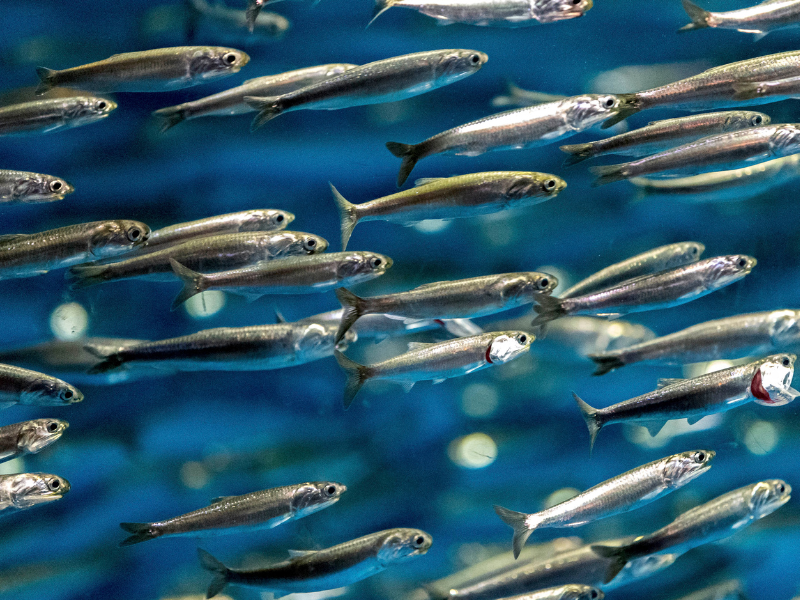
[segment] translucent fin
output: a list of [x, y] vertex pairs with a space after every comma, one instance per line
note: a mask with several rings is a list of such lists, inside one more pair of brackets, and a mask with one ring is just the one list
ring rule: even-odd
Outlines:
[[682, 0], [683, 7], [692, 22], [684, 26], [679, 29], [678, 32], [682, 32], [705, 28], [709, 27], [708, 18], [709, 20], [710, 12], [703, 9], [689, 0]]
[[414, 187], [418, 187], [422, 186], [442, 180], [448, 178], [420, 178], [414, 181]]
[[345, 410], [349, 408], [358, 392], [366, 381], [370, 378], [369, 367], [355, 362], [348, 358], [337, 350], [334, 350], [334, 355], [339, 365], [345, 372], [347, 376], [343, 398], [343, 402]]
[[528, 522], [529, 515], [525, 513], [515, 511], [502, 507], [498, 505], [494, 505], [494, 510], [504, 522], [513, 528], [514, 532], [512, 542], [513, 553], [515, 559], [518, 557], [525, 543], [536, 527], [529, 527]]
[[581, 412], [583, 418], [589, 430], [590, 436], [590, 454], [593, 449], [597, 435], [602, 427], [602, 426], [597, 417], [597, 413], [598, 411], [589, 405], [573, 392], [573, 396]]
[[398, 187], [402, 186], [405, 182], [419, 159], [419, 145], [413, 145], [394, 142], [387, 142], [386, 147], [393, 155], [402, 159], [402, 161], [398, 175], [397, 184]]
[[294, 558], [306, 556], [314, 554], [318, 552], [317, 550], [299, 550], [289, 549], [288, 552], [291, 558]]
[[227, 584], [230, 576], [230, 571], [226, 566], [206, 551], [198, 548], [198, 555], [202, 568], [213, 573], [214, 577], [208, 587], [206, 597], [211, 598], [215, 596], [221, 592]]

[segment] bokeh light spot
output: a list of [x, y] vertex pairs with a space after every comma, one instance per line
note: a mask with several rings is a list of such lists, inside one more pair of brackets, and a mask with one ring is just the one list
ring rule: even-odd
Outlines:
[[72, 341], [82, 338], [86, 333], [88, 327], [89, 319], [88, 313], [83, 306], [75, 302], [59, 305], [52, 313], [50, 319], [50, 328], [54, 336], [59, 340]]

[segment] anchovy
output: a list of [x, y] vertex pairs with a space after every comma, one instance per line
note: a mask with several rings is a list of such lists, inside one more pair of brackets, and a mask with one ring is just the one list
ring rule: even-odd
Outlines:
[[53, 70], [38, 66], [37, 73], [41, 81], [35, 93], [39, 96], [57, 85], [103, 92], [147, 92], [177, 90], [236, 73], [249, 62], [249, 56], [242, 51], [230, 48], [207, 46], [184, 46], [118, 54], [103, 60], [63, 70]]
[[361, 204], [351, 204], [330, 184], [339, 211], [342, 234], [342, 248], [346, 247], [356, 223], [363, 221], [381, 220], [406, 224], [414, 223], [427, 219], [449, 219], [479, 216], [513, 208], [535, 205], [558, 195], [567, 185], [561, 178], [546, 173], [528, 172], [485, 172], [445, 178], [428, 178], [416, 180], [414, 189], [403, 191]]
[[42, 504], [48, 503], [59, 499], [71, 489], [68, 481], [61, 477], [54, 475], [42, 473], [23, 473], [11, 475], [0, 475], [0, 516], [6, 516]]
[[448, 378], [459, 377], [489, 366], [506, 363], [529, 351], [534, 336], [523, 332], [507, 331], [484, 334], [437, 343], [409, 343], [409, 352], [373, 365], [361, 365], [344, 356], [338, 349], [333, 354], [347, 376], [343, 400], [345, 409], [349, 408], [356, 395], [365, 382], [370, 379], [380, 379], [391, 380], [401, 384], [406, 391], [410, 390], [417, 381], [430, 380], [439, 384]]
[[117, 104], [111, 100], [93, 96], [84, 95], [64, 98], [56, 98], [26, 102], [0, 107], [0, 135], [35, 134], [51, 132], [89, 124], [108, 117], [111, 112], [117, 108]]
[[587, 143], [561, 146], [560, 150], [571, 155], [565, 160], [565, 165], [572, 165], [594, 157], [610, 154], [616, 154], [639, 157], [658, 152], [712, 135], [769, 125], [771, 121], [769, 116], [760, 112], [744, 111], [727, 111], [695, 115], [652, 122], [646, 126], [601, 140]]
[[603, 592], [599, 588], [592, 586], [576, 584], [568, 584], [527, 593], [510, 597], [503, 598], [497, 600], [603, 600], [605, 596]]
[[711, 136], [626, 163], [605, 166], [591, 167], [590, 172], [599, 176], [592, 185], [596, 186], [645, 175], [675, 171], [686, 174], [694, 174], [737, 166], [744, 162], [759, 162], [775, 157], [782, 157], [800, 152], [800, 127], [792, 124], [762, 127]]
[[502, 520], [514, 529], [513, 552], [516, 559], [529, 536], [538, 528], [553, 527], [574, 527], [639, 508], [689, 483], [711, 468], [715, 451], [699, 450], [672, 455], [640, 466], [599, 484], [565, 501], [537, 513], [529, 514], [513, 511], [495, 504], [494, 510]]
[[214, 535], [273, 528], [288, 521], [302, 518], [334, 504], [346, 490], [346, 485], [334, 482], [309, 482], [300, 484], [279, 487], [237, 496], [226, 496], [213, 499], [210, 506], [172, 518], [152, 523], [120, 523], [122, 529], [132, 534], [119, 545], [126, 546], [162, 537]]
[[670, 524], [648, 535], [638, 537], [635, 541], [620, 547], [610, 547], [603, 545], [592, 545], [592, 550], [600, 556], [610, 558], [614, 561], [606, 573], [605, 582], [612, 580], [628, 561], [635, 558], [667, 551], [673, 552], [677, 549], [684, 551], [711, 542], [726, 538], [757, 520], [770, 514], [790, 500], [791, 487], [782, 480], [772, 479], [745, 486], [725, 494], [683, 513]]
[[189, 298], [208, 289], [221, 289], [251, 297], [259, 297], [266, 294], [283, 294], [316, 293], [373, 279], [385, 273], [394, 264], [391, 258], [380, 254], [368, 252], [341, 252], [314, 256], [294, 257], [268, 262], [263, 261], [252, 266], [206, 275], [195, 272], [170, 259], [174, 273], [184, 282], [184, 288], [171, 305], [173, 311]]
[[83, 394], [76, 388], [61, 380], [42, 373], [10, 365], [0, 364], [0, 408], [5, 408], [14, 404], [41, 406], [62, 406], [83, 401]]
[[476, 156], [490, 151], [520, 149], [549, 144], [589, 128], [617, 112], [620, 106], [620, 97], [613, 95], [597, 95], [587, 94], [529, 107], [502, 112], [459, 126], [436, 135], [420, 143], [413, 145], [391, 142], [386, 144], [388, 150], [402, 160], [398, 178], [398, 187], [405, 182], [418, 160], [428, 156], [443, 153], [472, 156]]
[[59, 439], [68, 426], [68, 422], [58, 419], [35, 419], [0, 427], [0, 463], [28, 454], [36, 454]]
[[251, 27], [245, 10], [233, 9], [220, 2], [210, 3], [206, 0], [188, 0], [189, 8], [195, 13], [190, 18], [190, 30], [193, 34], [193, 28], [198, 15], [218, 26], [223, 26], [233, 31], [246, 30], [253, 34], [267, 36], [273, 39], [279, 39], [290, 29], [291, 25], [288, 19], [276, 13], [270, 12], [262, 12], [254, 18], [253, 26]]
[[247, 80], [242, 85], [196, 100], [157, 110], [152, 114], [161, 120], [161, 132], [165, 131], [185, 120], [206, 116], [224, 116], [244, 114], [256, 110], [243, 101], [246, 96], [279, 96], [335, 77], [357, 66], [352, 64], [325, 64]]
[[756, 259], [745, 255], [731, 255], [710, 258], [691, 264], [648, 275], [644, 275], [598, 291], [562, 300], [551, 296], [537, 296], [538, 305], [534, 307], [537, 315], [533, 322], [534, 327], [563, 316], [579, 314], [590, 314], [612, 318], [624, 314], [673, 307], [689, 302], [735, 282], [747, 275], [757, 263]]
[[62, 200], [65, 196], [74, 192], [74, 187], [62, 179], [54, 176], [36, 173], [7, 170], [0, 170], [0, 205], [41, 203]]
[[227, 584], [255, 587], [282, 595], [295, 592], [300, 593], [328, 590], [346, 586], [378, 573], [394, 563], [425, 554], [432, 544], [431, 535], [417, 529], [396, 528], [378, 532], [322, 550], [306, 551], [290, 551], [290, 559], [258, 569], [232, 569], [227, 567], [204, 550], [198, 549], [202, 567], [215, 574], [207, 592], [207, 598], [215, 597]]
[[788, 27], [795, 27], [800, 25], [800, 0], [767, 0], [757, 5], [742, 9], [724, 12], [711, 12], [703, 9], [689, 0], [682, 0], [683, 6], [692, 22], [678, 31], [687, 31], [705, 28], [731, 29], [746, 33], [756, 33], [755, 39], [759, 40], [769, 32]]
[[492, 106], [497, 107], [508, 106], [525, 107], [550, 102], [564, 100], [567, 96], [559, 94], [552, 94], [524, 89], [518, 86], [512, 82], [508, 80], [506, 95], [495, 96], [492, 100]]
[[704, 322], [670, 334], [611, 351], [588, 355], [597, 365], [594, 375], [601, 375], [626, 365], [641, 362], [664, 364], [682, 364], [723, 359], [735, 359], [755, 355], [761, 355], [800, 344], [800, 310], [783, 309], [745, 314]]
[[614, 264], [575, 284], [560, 295], [559, 299], [565, 299], [583, 295], [607, 288], [637, 277], [683, 266], [697, 262], [705, 249], [704, 244], [697, 242], [683, 242], [658, 247], [625, 260]]
[[289, 231], [238, 233], [214, 235], [171, 245], [157, 245], [153, 251], [112, 263], [102, 264], [83, 264], [72, 267], [67, 276], [74, 279], [70, 289], [80, 289], [101, 283], [139, 277], [154, 281], [173, 281], [174, 275], [171, 260], [177, 261], [187, 268], [205, 273], [225, 271], [293, 256], [301, 256], [324, 252], [327, 248], [327, 241], [313, 234]]
[[86, 223], [64, 227], [33, 234], [13, 234], [0, 236], [0, 279], [36, 276], [54, 269], [64, 268], [87, 261], [112, 257], [128, 252], [148, 239], [150, 228], [143, 223], [130, 220], [110, 220]]
[[403, 55], [362, 65], [346, 71], [340, 75], [295, 91], [276, 96], [245, 96], [245, 102], [260, 112], [252, 121], [251, 131], [257, 129], [278, 115], [288, 111], [304, 109], [319, 110], [332, 110], [401, 100], [451, 84], [477, 72], [488, 59], [486, 54], [474, 50], [462, 49], [446, 49]]
[[668, 420], [686, 418], [690, 424], [694, 424], [705, 416], [726, 411], [752, 401], [769, 406], [778, 406], [788, 404], [800, 393], [791, 387], [795, 358], [794, 354], [778, 354], [753, 362], [709, 373], [690, 379], [661, 379], [658, 384], [659, 389], [613, 405], [603, 409], [594, 409], [573, 393], [575, 399], [590, 432], [590, 444], [592, 448], [601, 428], [612, 423], [637, 423], [646, 427], [654, 437]]

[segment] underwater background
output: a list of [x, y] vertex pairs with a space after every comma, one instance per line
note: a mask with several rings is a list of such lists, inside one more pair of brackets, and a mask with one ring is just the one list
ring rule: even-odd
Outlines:
[[[428, 554], [334, 593], [364, 600], [402, 598], [420, 585], [510, 548], [511, 530], [492, 512], [493, 503], [534, 513], [558, 490], [585, 488], [667, 454], [702, 448], [716, 450], [715, 467], [698, 481], [641, 509], [574, 529], [536, 531], [529, 545], [573, 534], [589, 541], [650, 532], [690, 507], [759, 479], [780, 478], [800, 487], [800, 403], [774, 408], [752, 404], [696, 423], [670, 425], [655, 439], [636, 426], [610, 427], [601, 434], [590, 458], [588, 433], [570, 392], [602, 407], [654, 389], [657, 378], [698, 374], [704, 368], [633, 365], [599, 378], [582, 353], [546, 337], [516, 362], [435, 385], [423, 381], [406, 394], [398, 385], [370, 382], [347, 413], [340, 404], [345, 377], [333, 358], [281, 370], [257, 372], [195, 372], [102, 385], [79, 375], [63, 377], [83, 390], [85, 401], [65, 408], [12, 407], [2, 412], [2, 424], [47, 416], [69, 420], [70, 428], [58, 443], [37, 455], [0, 465], [4, 472], [43, 471], [68, 478], [72, 490], [61, 501], [5, 518], [0, 525], [0, 595], [17, 598], [159, 598], [204, 593], [211, 576], [198, 566], [198, 545], [232, 565], [284, 559], [287, 549], [325, 548], [387, 527], [417, 527], [435, 539]], [[365, 30], [373, 9], [370, 0], [303, 0], [268, 5], [292, 23], [281, 39], [257, 38], [200, 24], [191, 43], [229, 45], [246, 51], [252, 60], [237, 76], [170, 93], [113, 94], [120, 107], [103, 123], [44, 136], [0, 138], [0, 167], [57, 174], [77, 189], [60, 203], [0, 208], [0, 233], [26, 233], [100, 219], [123, 218], [142, 220], [152, 228], [250, 208], [281, 208], [297, 215], [290, 229], [320, 234], [339, 250], [339, 222], [328, 181], [353, 203], [393, 194], [399, 161], [383, 147], [388, 140], [415, 143], [443, 130], [499, 111], [490, 102], [512, 82], [524, 88], [556, 94], [637, 91], [731, 62], [797, 48], [797, 30], [780, 30], [755, 43], [750, 35], [718, 30], [675, 34], [688, 20], [678, 0], [599, 0], [583, 18], [516, 29], [446, 26], [408, 9], [390, 9]], [[563, 177], [569, 185], [558, 197], [534, 207], [471, 219], [404, 227], [381, 221], [357, 226], [348, 248], [386, 253], [395, 264], [383, 278], [354, 287], [359, 296], [392, 293], [430, 282], [521, 270], [547, 271], [560, 279], [559, 291], [612, 263], [660, 245], [691, 240], [706, 244], [706, 256], [749, 253], [759, 264], [746, 279], [682, 307], [636, 314], [626, 319], [663, 335], [703, 321], [753, 311], [798, 307], [800, 244], [796, 181], [734, 202], [692, 203], [657, 197], [641, 198], [627, 182], [593, 189], [585, 166], [565, 168], [556, 144], [531, 150], [488, 153], [478, 157], [433, 156], [414, 168], [415, 179], [496, 170], [542, 171]], [[0, 281], [1, 346], [12, 348], [50, 339], [53, 335], [161, 339], [209, 328], [273, 323], [276, 309], [289, 321], [339, 308], [334, 293], [264, 297], [250, 304], [236, 296], [211, 295], [205, 307], [168, 311], [180, 284], [128, 280], [71, 293], [59, 269], [41, 277]], [[360, 64], [401, 54], [443, 48], [469, 48], [488, 53], [489, 62], [464, 81], [401, 102], [333, 111], [304, 111], [285, 114], [251, 135], [250, 116], [193, 119], [161, 135], [150, 112], [238, 85], [248, 78], [337, 61]], [[37, 85], [35, 66], [64, 69], [122, 52], [187, 44], [184, 4], [139, 0], [115, 2], [0, 0], [0, 101], [21, 97], [4, 93]], [[796, 498], [779, 511], [722, 542], [694, 549], [651, 577], [606, 592], [610, 599], [675, 598], [722, 579], [740, 577], [751, 599], [788, 599], [800, 592], [800, 512]], [[341, 481], [349, 490], [332, 509], [272, 530], [202, 539], [176, 537], [120, 549], [120, 521], [155, 521], [205, 506], [211, 498], [313, 480]], [[360, 340], [347, 355], [369, 364], [404, 352], [408, 341], [442, 341], [447, 333], [436, 331], [383, 341]], [[797, 122], [798, 104], [793, 100], [758, 107], [776, 122]], [[630, 127], [685, 113], [655, 110], [627, 119]], [[704, 0], [706, 9], [727, 10], [748, 5], [737, 0]], [[256, 599], [258, 590], [230, 586], [224, 593], [235, 599]], [[595, 129], [571, 138], [571, 144], [602, 137]], [[478, 322], [526, 315], [530, 307]]]

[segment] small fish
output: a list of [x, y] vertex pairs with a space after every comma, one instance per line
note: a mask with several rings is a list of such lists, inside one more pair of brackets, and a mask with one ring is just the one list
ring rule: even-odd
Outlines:
[[417, 529], [396, 528], [378, 532], [322, 550], [306, 551], [290, 551], [290, 559], [257, 569], [232, 569], [227, 567], [204, 550], [198, 549], [201, 566], [215, 574], [205, 597], [213, 598], [228, 584], [254, 587], [280, 595], [320, 591], [344, 587], [378, 573], [391, 565], [426, 553], [432, 544], [431, 535]]
[[23, 473], [11, 475], [0, 475], [0, 516], [6, 516], [42, 504], [48, 503], [59, 499], [71, 489], [68, 481], [61, 477], [54, 475], [42, 473]]
[[627, 562], [635, 558], [667, 551], [673, 552], [677, 548], [682, 551], [725, 538], [773, 512], [790, 500], [791, 487], [780, 479], [763, 481], [734, 490], [683, 513], [668, 525], [648, 535], [637, 537], [635, 541], [620, 547], [610, 547], [603, 545], [591, 545], [592, 550], [599, 555], [614, 560], [605, 577], [605, 583], [611, 581]]
[[563, 316], [581, 314], [589, 314], [611, 318], [630, 313], [674, 307], [694, 300], [733, 283], [748, 275], [757, 263], [755, 258], [744, 255], [730, 255], [710, 258], [687, 265], [627, 280], [616, 285], [583, 295], [562, 299], [549, 296], [537, 296], [535, 310], [537, 315], [532, 324], [537, 326]]
[[62, 179], [54, 176], [36, 173], [7, 170], [0, 170], [0, 204], [4, 205], [19, 204], [30, 204], [50, 202], [61, 200], [67, 195], [74, 192], [74, 187]]
[[536, 591], [515, 596], [502, 598], [497, 600], [603, 600], [605, 596], [603, 592], [598, 587], [576, 584], [569, 584]]
[[350, 69], [340, 75], [280, 96], [245, 96], [245, 103], [259, 111], [252, 124], [251, 132], [282, 113], [300, 109], [323, 110], [333, 110], [365, 105], [396, 101], [415, 96], [451, 84], [477, 72], [488, 59], [486, 54], [474, 50], [462, 49], [449, 49], [413, 53], [373, 62]]
[[615, 350], [589, 355], [597, 367], [594, 375], [601, 375], [629, 364], [644, 362], [659, 364], [683, 364], [724, 359], [736, 359], [754, 355], [761, 355], [791, 347], [800, 344], [800, 310], [783, 309], [738, 315], [704, 322], [670, 334]]
[[5, 408], [14, 404], [38, 406], [63, 406], [83, 401], [83, 395], [78, 389], [63, 381], [45, 374], [14, 366], [4, 364], [0, 364], [0, 408]]
[[0, 107], [0, 136], [7, 135], [41, 134], [89, 124], [108, 117], [111, 112], [117, 108], [117, 104], [110, 99], [85, 95], [32, 101]]
[[513, 511], [495, 504], [494, 510], [503, 521], [514, 529], [513, 552], [516, 559], [529, 536], [538, 528], [553, 527], [574, 527], [639, 508], [687, 484], [711, 468], [711, 462], [716, 453], [708, 450], [696, 450], [673, 455], [640, 466], [599, 484], [565, 501], [537, 513], [529, 514]]
[[757, 162], [776, 157], [782, 157], [800, 152], [800, 126], [792, 124], [782, 124], [773, 126], [759, 127], [728, 133], [714, 135], [626, 163], [605, 166], [591, 167], [589, 171], [599, 177], [592, 183], [594, 187], [625, 179], [658, 173], [665, 173], [677, 171], [683, 174], [693, 174], [734, 167], [746, 162]]
[[409, 343], [409, 352], [373, 365], [361, 365], [351, 360], [337, 350], [333, 354], [347, 376], [343, 400], [345, 409], [349, 408], [357, 393], [368, 379], [381, 379], [394, 381], [402, 385], [405, 391], [409, 391], [417, 381], [433, 380], [434, 384], [443, 382], [448, 378], [459, 377], [490, 366], [507, 363], [528, 351], [535, 336], [523, 332], [508, 331], [484, 334], [437, 343]]
[[519, 272], [485, 276], [459, 280], [430, 283], [405, 292], [366, 298], [360, 298], [345, 288], [339, 288], [334, 292], [345, 310], [337, 335], [337, 342], [363, 314], [389, 314], [409, 319], [435, 319], [474, 318], [487, 315], [532, 303], [537, 294], [549, 294], [558, 285], [558, 280], [550, 274], [533, 272]]
[[724, 12], [711, 12], [703, 9], [689, 0], [682, 0], [683, 6], [692, 22], [681, 28], [680, 32], [706, 28], [732, 29], [745, 33], [753, 33], [757, 42], [769, 32], [788, 27], [797, 27], [800, 23], [800, 0], [767, 0], [757, 5], [742, 9]]
[[192, 38], [198, 17], [208, 21], [218, 28], [223, 28], [228, 31], [234, 32], [246, 29], [252, 34], [273, 39], [280, 39], [291, 27], [290, 22], [284, 17], [275, 13], [261, 13], [253, 17], [252, 26], [246, 11], [230, 8], [220, 1], [216, 1], [212, 4], [206, 0], [188, 0], [188, 5], [193, 14], [189, 16], [190, 40]]
[[224, 116], [244, 114], [256, 110], [243, 101], [246, 96], [279, 96], [337, 76], [357, 66], [352, 64], [325, 64], [247, 80], [242, 85], [196, 100], [157, 110], [152, 114], [161, 120], [161, 132], [165, 131], [185, 120], [206, 116]]
[[352, 285], [373, 279], [384, 274], [393, 264], [392, 258], [379, 254], [368, 252], [342, 252], [312, 256], [294, 257], [273, 261], [262, 261], [251, 266], [207, 275], [195, 272], [183, 266], [174, 259], [170, 260], [174, 272], [184, 283], [184, 288], [171, 305], [173, 311], [189, 298], [208, 289], [220, 289], [254, 298], [267, 294], [296, 294], [319, 293], [347, 285]]
[[[766, 98], [774, 98], [774, 101], [797, 98], [800, 94], [800, 77], [793, 77], [791, 78], [769, 81], [738, 84], [734, 86], [735, 90], [734, 99], [745, 101]], [[800, 7], [800, 1], [796, 4]]]
[[552, 94], [523, 89], [512, 82], [508, 80], [506, 95], [495, 96], [492, 100], [492, 106], [497, 107], [509, 106], [520, 107], [524, 107], [551, 102], [563, 100], [568, 97], [560, 94]]
[[57, 441], [68, 427], [68, 422], [57, 419], [36, 419], [0, 427], [0, 463], [28, 454], [35, 454]]
[[658, 383], [658, 389], [603, 409], [595, 409], [572, 393], [590, 432], [590, 446], [593, 447], [598, 433], [606, 425], [613, 423], [635, 423], [645, 426], [653, 437], [657, 434], [668, 420], [687, 418], [690, 425], [708, 415], [723, 412], [753, 401], [766, 406], [781, 406], [792, 402], [800, 393], [791, 387], [796, 356], [792, 354], [778, 354], [753, 362], [709, 373], [690, 379], [661, 379]]
[[334, 504], [347, 489], [343, 484], [332, 482], [310, 482], [301, 484], [279, 487], [237, 496], [227, 496], [215, 498], [208, 507], [165, 520], [151, 523], [121, 523], [122, 529], [133, 534], [122, 542], [119, 546], [127, 546], [164, 536], [189, 536], [214, 535], [273, 528], [288, 521], [302, 518]]
[[103, 60], [80, 66], [58, 71], [41, 67], [36, 68], [41, 82], [35, 93], [40, 95], [57, 86], [65, 86], [98, 92], [152, 92], [182, 89], [236, 73], [249, 62], [249, 56], [242, 51], [230, 48], [206, 46], [185, 46], [117, 54]]
[[444, 178], [429, 178], [417, 180], [414, 188], [360, 204], [351, 204], [330, 184], [339, 211], [342, 234], [342, 248], [346, 247], [355, 225], [361, 221], [382, 220], [409, 225], [426, 219], [448, 219], [479, 216], [513, 208], [535, 205], [558, 195], [568, 185], [560, 178], [546, 173], [528, 172], [499, 172], [478, 173]]
[[746, 111], [724, 111], [651, 122], [646, 126], [601, 140], [581, 144], [560, 146], [561, 150], [570, 155], [565, 162], [565, 166], [576, 164], [584, 160], [608, 154], [616, 154], [639, 157], [658, 152], [712, 135], [769, 125], [771, 121], [769, 116], [760, 112]]
[[608, 267], [575, 284], [560, 295], [559, 299], [565, 299], [583, 295], [613, 286], [633, 278], [683, 266], [697, 262], [705, 249], [704, 244], [697, 242], [684, 242], [662, 246], [637, 255]]
[[13, 234], [0, 236], [0, 279], [4, 279], [35, 276], [57, 269], [69, 267], [84, 262], [117, 256], [130, 251], [147, 240], [150, 233], [149, 227], [143, 223], [130, 220], [107, 220], [73, 225], [33, 234]]
[[620, 97], [612, 95], [599, 95], [587, 94], [529, 107], [499, 113], [453, 128], [414, 145], [391, 142], [386, 144], [388, 150], [402, 160], [398, 178], [398, 187], [405, 182], [418, 160], [428, 156], [443, 153], [470, 156], [477, 156], [488, 151], [522, 149], [549, 144], [589, 128], [617, 112], [620, 106]]

